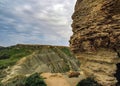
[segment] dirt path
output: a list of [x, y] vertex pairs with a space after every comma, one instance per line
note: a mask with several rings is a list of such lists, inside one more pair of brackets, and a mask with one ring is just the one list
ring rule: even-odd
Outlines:
[[77, 78], [68, 78], [67, 75], [63, 74], [65, 75], [58, 73], [53, 73], [55, 74], [49, 73], [43, 73], [42, 75], [45, 79], [46, 77], [45, 81], [47, 85], [48, 86], [76, 86], [77, 83], [82, 79], [83, 79], [83, 75], [81, 78], [81, 76]]
[[76, 86], [78, 83], [79, 82], [83, 79], [86, 77], [82, 75], [78, 76], [80, 77], [74, 78], [68, 78], [68, 76], [66, 75], [64, 75], [65, 78], [70, 85], [71, 86]]

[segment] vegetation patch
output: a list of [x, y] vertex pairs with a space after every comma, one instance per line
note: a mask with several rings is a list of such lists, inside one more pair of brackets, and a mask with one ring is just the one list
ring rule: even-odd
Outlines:
[[47, 86], [44, 81], [42, 77], [39, 77], [41, 76], [37, 73], [34, 74], [28, 77], [25, 81], [25, 86]]
[[9, 80], [9, 82], [4, 84], [5, 85], [1, 84], [0, 85], [1, 86], [47, 86], [45, 82], [44, 83], [44, 79], [37, 73], [35, 73], [29, 76], [30, 77], [20, 76], [20, 75], [13, 78], [14, 79]]
[[23, 57], [31, 54], [32, 52], [32, 50], [22, 47], [16, 47], [18, 46], [14, 47], [5, 48], [1, 50], [0, 51], [0, 69], [6, 68], [8, 66], [14, 65], [19, 59]]

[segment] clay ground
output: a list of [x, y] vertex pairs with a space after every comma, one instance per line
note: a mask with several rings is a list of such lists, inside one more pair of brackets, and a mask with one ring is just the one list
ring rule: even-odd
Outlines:
[[76, 86], [78, 82], [82, 80], [83, 78], [84, 80], [84, 76], [82, 75], [78, 76], [80, 77], [74, 78], [69, 78], [66, 74], [54, 73], [55, 74], [49, 73], [43, 73], [42, 75], [45, 79], [45, 81], [47, 85], [48, 86]]

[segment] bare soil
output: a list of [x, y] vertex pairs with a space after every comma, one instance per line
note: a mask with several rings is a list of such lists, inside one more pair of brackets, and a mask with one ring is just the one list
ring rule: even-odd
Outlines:
[[78, 82], [82, 80], [83, 78], [84, 80], [84, 76], [82, 75], [78, 76], [80, 77], [70, 78], [66, 75], [68, 74], [54, 73], [44, 73], [40, 75], [44, 77], [42, 78], [45, 78], [45, 83], [46, 81], [47, 86], [76, 86]]

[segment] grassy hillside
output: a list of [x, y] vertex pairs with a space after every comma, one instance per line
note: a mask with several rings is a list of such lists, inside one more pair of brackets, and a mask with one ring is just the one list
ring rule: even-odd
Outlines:
[[15, 64], [17, 61], [23, 57], [27, 56], [31, 54], [36, 51], [40, 51], [45, 48], [50, 47], [52, 48], [57, 47], [58, 48], [66, 54], [71, 57], [72, 56], [73, 56], [70, 51], [69, 48], [69, 47], [60, 46], [56, 46], [42, 45], [27, 45], [20, 44], [13, 46], [0, 49], [0, 69], [2, 69]]

